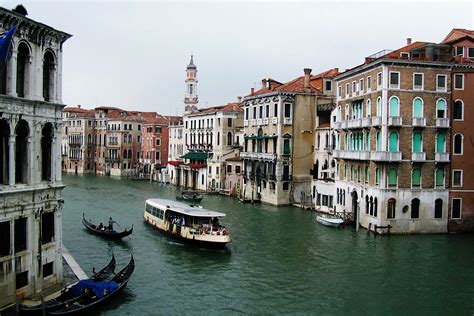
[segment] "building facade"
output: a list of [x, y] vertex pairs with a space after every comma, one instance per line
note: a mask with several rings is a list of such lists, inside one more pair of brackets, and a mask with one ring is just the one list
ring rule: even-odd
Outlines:
[[62, 246], [62, 205], [61, 192], [63, 188], [61, 177], [61, 136], [62, 84], [62, 47], [70, 35], [38, 22], [32, 20], [18, 13], [0, 7], [0, 19], [5, 29], [10, 29], [13, 25], [17, 25], [4, 72], [0, 79], [0, 128], [1, 132], [0, 189], [1, 204], [0, 225], [0, 310], [16, 302], [17, 298], [21, 299], [49, 288], [62, 282], [63, 275], [61, 250]]

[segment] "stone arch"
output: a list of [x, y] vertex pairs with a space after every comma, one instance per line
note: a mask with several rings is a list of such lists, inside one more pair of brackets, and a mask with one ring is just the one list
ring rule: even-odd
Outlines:
[[10, 127], [8, 121], [3, 118], [0, 122], [0, 184], [9, 184], [9, 149]]
[[44, 125], [42, 130], [41, 147], [41, 178], [42, 181], [52, 181], [52, 148], [53, 144], [54, 132], [53, 125], [49, 122]]
[[43, 92], [43, 97], [44, 101], [51, 101], [54, 99], [55, 89], [56, 89], [55, 84], [56, 60], [54, 53], [50, 50], [46, 50], [43, 57], [43, 88], [42, 86]]
[[16, 138], [15, 145], [15, 183], [28, 183], [28, 170], [29, 166], [28, 155], [29, 157], [28, 148], [28, 139], [30, 131], [29, 125], [26, 120], [21, 119], [18, 122], [15, 129]]
[[31, 49], [26, 41], [21, 41], [18, 45], [17, 62], [16, 87], [16, 93], [18, 97], [28, 97], [29, 85], [30, 64], [31, 54]]

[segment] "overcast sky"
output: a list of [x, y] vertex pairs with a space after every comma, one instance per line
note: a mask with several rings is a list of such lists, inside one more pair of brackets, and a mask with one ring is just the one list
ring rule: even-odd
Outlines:
[[[63, 102], [68, 105], [80, 105], [90, 108], [100, 105], [110, 105], [132, 110], [156, 111], [163, 114], [182, 114], [183, 108], [185, 69], [193, 52], [198, 70], [199, 107], [224, 104], [248, 93], [251, 87], [260, 87], [260, 79], [269, 77], [285, 82], [303, 74], [303, 68], [308, 67], [316, 73], [335, 67], [341, 70], [360, 64], [365, 57], [383, 49], [395, 49], [404, 45], [407, 37], [422, 41], [439, 42], [455, 27], [473, 29], [473, 8], [471, 2], [400, 3], [353, 2], [206, 2], [27, 2], [23, 1], [31, 18], [73, 35], [63, 46]], [[1, 5], [9, 10], [20, 1], [2, 1]]]

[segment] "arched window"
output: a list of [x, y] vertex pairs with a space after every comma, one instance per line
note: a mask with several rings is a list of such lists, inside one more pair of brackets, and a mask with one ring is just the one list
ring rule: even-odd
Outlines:
[[418, 118], [422, 118], [423, 116], [423, 100], [420, 98], [418, 97], [413, 100], [413, 117]]
[[42, 131], [41, 147], [42, 159], [41, 158], [42, 164], [41, 173], [42, 177], [42, 181], [50, 181], [52, 178], [52, 149], [53, 135], [54, 135], [53, 131], [53, 127], [51, 123], [46, 123], [43, 128]]
[[26, 93], [28, 89], [29, 78], [30, 52], [29, 48], [26, 43], [22, 42], [18, 45], [17, 64], [16, 92], [18, 97], [25, 97]]
[[421, 186], [421, 172], [420, 168], [413, 168], [412, 171], [412, 187], [415, 188], [420, 188]]
[[398, 137], [399, 137], [397, 132], [393, 131], [392, 130], [389, 134], [389, 151], [392, 152], [397, 152], [398, 150]]
[[374, 200], [374, 216], [377, 217], [378, 210], [378, 206], [377, 197], [375, 197]]
[[55, 90], [54, 84], [55, 60], [52, 52], [48, 51], [44, 54], [43, 63], [43, 97], [44, 101], [51, 101], [54, 96], [54, 88]]
[[91, 134], [88, 134], [87, 140], [87, 144], [90, 145], [92, 142], [92, 138]]
[[435, 186], [438, 187], [444, 187], [445, 180], [444, 169], [443, 167], [439, 167], [441, 168], [437, 168], [435, 174]]
[[351, 178], [350, 178], [352, 182], [354, 179], [354, 172], [355, 174], [354, 166], [351, 166]]
[[366, 145], [365, 149], [366, 151], [370, 151], [370, 132], [371, 131], [367, 132], [366, 137]]
[[228, 146], [232, 146], [233, 143], [232, 138], [232, 134], [233, 133], [229, 132], [227, 134], [227, 144]]
[[370, 118], [371, 116], [371, 101], [369, 98], [366, 103], [366, 117]]
[[338, 106], [337, 119], [338, 122], [342, 121], [342, 111], [341, 106]]
[[455, 136], [454, 134], [453, 149], [453, 154], [463, 155], [463, 135], [461, 134], [456, 134]]
[[400, 102], [398, 98], [399, 97], [392, 96], [389, 100], [389, 116], [391, 116], [395, 117], [399, 116], [399, 108]]
[[345, 120], [349, 120], [349, 106], [350, 105], [346, 104], [345, 109]]
[[370, 214], [372, 217], [373, 213], [374, 206], [373, 201], [373, 197], [370, 197]]
[[380, 132], [377, 132], [376, 135], [376, 151], [381, 151], [381, 141]]
[[375, 184], [378, 185], [380, 180], [380, 172], [379, 168], [376, 168], [375, 171]]
[[396, 212], [396, 201], [394, 198], [390, 198], [387, 203], [387, 217], [388, 219], [392, 219], [395, 218]]
[[28, 161], [28, 144], [29, 128], [28, 123], [24, 120], [20, 120], [17, 124], [15, 134], [16, 132], [15, 153], [15, 183], [27, 183], [27, 174], [29, 166]]
[[436, 108], [437, 112], [436, 117], [439, 118], [445, 118], [447, 113], [446, 112], [446, 101], [443, 99], [438, 99], [436, 103]]
[[218, 147], [220, 144], [220, 132], [218, 132], [217, 135], [217, 142], [216, 143]]
[[377, 98], [376, 107], [376, 116], [379, 117], [382, 115], [382, 108], [381, 101], [381, 97], [379, 97]]
[[435, 202], [435, 208], [434, 217], [437, 218], [442, 218], [443, 208], [443, 200], [441, 199], [436, 199]]
[[8, 122], [3, 118], [0, 122], [0, 159], [1, 157], [0, 164], [0, 184], [9, 184], [9, 144], [10, 128]]
[[367, 165], [365, 168], [365, 183], [368, 184], [369, 182], [369, 168]]
[[417, 131], [413, 133], [412, 148], [412, 152], [417, 153], [423, 152], [422, 151], [422, 134], [418, 131]]
[[453, 119], [456, 120], [463, 120], [463, 111], [464, 105], [462, 100], [457, 100], [454, 102], [453, 113]]
[[388, 174], [388, 186], [391, 187], [396, 187], [397, 185], [397, 180], [398, 182], [397, 175], [397, 170], [394, 168], [390, 168]]
[[420, 200], [418, 198], [414, 198], [411, 202], [411, 218], [419, 218], [419, 214]]
[[369, 197], [370, 196], [366, 195], [365, 202], [366, 209], [365, 213], [368, 214], [369, 214], [369, 210], [370, 204]]
[[442, 133], [437, 133], [436, 138], [436, 153], [442, 153], [446, 152], [446, 144], [445, 135]]
[[360, 166], [359, 166], [357, 170], [357, 179], [359, 183], [362, 182], [362, 172], [361, 172], [362, 170]]

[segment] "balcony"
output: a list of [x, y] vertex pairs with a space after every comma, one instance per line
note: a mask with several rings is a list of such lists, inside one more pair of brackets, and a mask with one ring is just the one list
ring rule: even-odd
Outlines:
[[361, 126], [364, 127], [371, 127], [371, 118], [369, 117], [367, 118], [363, 118], [361, 122]]
[[369, 160], [370, 158], [370, 152], [368, 151], [362, 151], [344, 150], [340, 150], [342, 151], [338, 151], [338, 157], [334, 156], [336, 158], [346, 159], [355, 160]]
[[415, 127], [425, 127], [426, 125], [426, 119], [421, 117], [413, 117], [412, 120], [412, 126]]
[[435, 161], [438, 162], [449, 162], [449, 153], [435, 153]]
[[346, 121], [342, 121], [341, 124], [341, 129], [347, 129], [348, 127], [348, 120], [344, 120]]
[[436, 127], [439, 128], [448, 128], [450, 127], [450, 123], [448, 118], [437, 118], [436, 121]]
[[374, 161], [383, 161], [392, 162], [401, 161], [402, 155], [402, 153], [398, 151], [399, 152], [379, 151], [371, 151], [370, 154], [370, 159]]
[[80, 148], [81, 146], [81, 144], [79, 143], [70, 143], [68, 144], [70, 148]]
[[372, 126], [381, 126], [382, 122], [382, 121], [381, 117], [377, 116], [373, 117], [372, 118]]
[[277, 117], [273, 117], [271, 120], [272, 124], [277, 124], [278, 122], [278, 118]]
[[341, 122], [333, 122], [333, 128], [338, 130], [341, 129]]
[[244, 127], [250, 126], [249, 125], [249, 121], [248, 120], [244, 120]]
[[264, 124], [262, 125], [268, 125], [269, 121], [269, 119], [268, 118], [264, 118], [262, 123]]
[[417, 162], [421, 162], [426, 160], [426, 153], [424, 152], [412, 152], [412, 161]]
[[362, 126], [362, 120], [360, 119], [354, 119], [347, 122], [347, 128], [361, 128]]
[[333, 158], [341, 158], [341, 150], [335, 150], [331, 153], [333, 154]]
[[243, 159], [257, 160], [274, 161], [276, 160], [277, 156], [275, 153], [264, 153], [246, 152], [241, 152], [239, 156]]
[[292, 118], [290, 117], [285, 117], [284, 120], [284, 125], [291, 125], [292, 123]]
[[120, 158], [118, 157], [106, 157], [105, 160], [107, 162], [120, 162]]
[[256, 124], [256, 119], [252, 119], [250, 123], [251, 123], [251, 126], [255, 126]]
[[402, 118], [399, 116], [389, 116], [388, 119], [388, 126], [402, 126]]
[[257, 119], [257, 125], [260, 125], [258, 126], [262, 125], [262, 119], [260, 118], [261, 119]]

